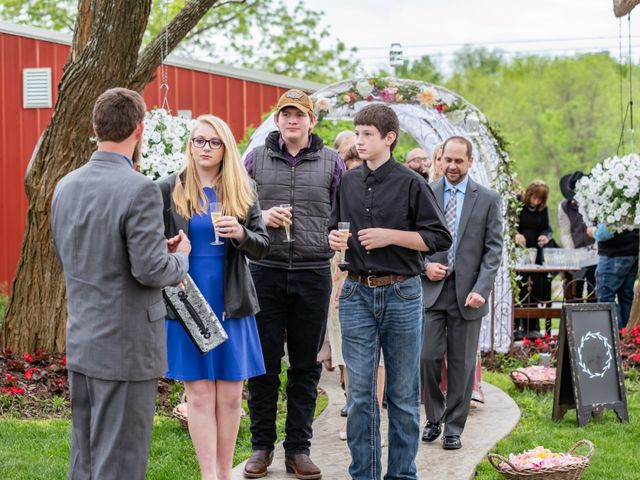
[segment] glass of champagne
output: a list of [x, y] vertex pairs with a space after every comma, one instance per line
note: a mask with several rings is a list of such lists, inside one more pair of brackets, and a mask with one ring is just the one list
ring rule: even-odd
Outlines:
[[[344, 239], [348, 241], [350, 228], [350, 222], [338, 222], [338, 232], [342, 235]], [[339, 265], [347, 265], [349, 262], [346, 261], [346, 247], [340, 250]]]
[[219, 240], [218, 232], [215, 225], [217, 221], [222, 215], [222, 203], [216, 202], [210, 202], [209, 208], [212, 222], [214, 231], [215, 240], [209, 244], [214, 245], [221, 245], [225, 243]]
[[[285, 238], [284, 242], [287, 243], [293, 242], [293, 239], [291, 238], [290, 229], [293, 220], [289, 220], [284, 222], [284, 227], [286, 239]], [[289, 204], [280, 204], [279, 207], [282, 208], [291, 210], [291, 205]]]

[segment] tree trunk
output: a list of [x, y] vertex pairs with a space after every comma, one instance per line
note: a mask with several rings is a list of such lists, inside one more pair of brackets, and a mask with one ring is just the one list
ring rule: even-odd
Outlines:
[[[7, 308], [5, 327], [5, 345], [15, 351], [33, 351], [36, 347], [52, 351], [63, 351], [65, 346], [66, 304], [64, 280], [53, 249], [49, 222], [51, 199], [57, 182], [66, 174], [84, 164], [89, 158], [95, 147], [92, 141], [91, 112], [96, 98], [110, 87], [133, 87], [140, 91], [151, 79], [154, 71], [164, 59], [159, 54], [150, 60], [143, 51], [139, 58], [145, 58], [144, 69], [138, 68], [140, 47], [150, 12], [151, 0], [78, 0], [78, 13], [71, 50], [59, 87], [57, 100], [51, 122], [44, 132], [30, 162], [25, 179], [25, 188], [29, 203], [21, 255]], [[172, 49], [218, 0], [189, 0], [181, 12], [168, 26], [168, 44]], [[157, 44], [158, 40], [154, 38], [149, 47]]]
[[638, 281], [636, 285], [635, 290], [634, 297], [630, 314], [628, 325], [627, 325], [629, 329], [636, 326], [640, 326], [640, 281]]
[[640, 327], [640, 253], [639, 251], [638, 264], [638, 279], [636, 280], [636, 284], [634, 294], [629, 320], [627, 326], [630, 329], [637, 326]]

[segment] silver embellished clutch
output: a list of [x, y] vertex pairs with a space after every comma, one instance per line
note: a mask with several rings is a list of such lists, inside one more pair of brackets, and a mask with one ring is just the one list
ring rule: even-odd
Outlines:
[[228, 339], [227, 334], [216, 315], [189, 275], [187, 275], [185, 288], [175, 287], [166, 287], [163, 291], [163, 295], [169, 316], [180, 321], [198, 349], [204, 354], [210, 351]]

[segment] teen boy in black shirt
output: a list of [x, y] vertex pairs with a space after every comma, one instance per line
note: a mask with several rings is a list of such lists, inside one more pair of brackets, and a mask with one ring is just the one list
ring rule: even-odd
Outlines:
[[[389, 422], [389, 459], [386, 478], [416, 479], [415, 458], [419, 442], [419, 363], [422, 335], [422, 293], [419, 275], [423, 268], [423, 252], [432, 253], [449, 250], [452, 240], [443, 215], [430, 188], [425, 181], [391, 157], [399, 132], [398, 118], [391, 108], [382, 104], [371, 104], [359, 111], [354, 118], [357, 151], [365, 163], [343, 175], [332, 213], [329, 228], [329, 242], [332, 249], [339, 250], [348, 246], [345, 266], [349, 273], [340, 296], [340, 319], [343, 342], [343, 352], [349, 376], [349, 390], [348, 443], [352, 458], [349, 473], [354, 480], [375, 480], [381, 478], [380, 414], [376, 399], [376, 374], [381, 347], [383, 352], [387, 374], [387, 395]], [[348, 242], [336, 229], [339, 222], [351, 222]]]

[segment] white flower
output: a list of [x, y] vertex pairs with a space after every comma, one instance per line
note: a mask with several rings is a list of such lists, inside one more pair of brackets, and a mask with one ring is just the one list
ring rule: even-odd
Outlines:
[[586, 223], [591, 224], [600, 221], [604, 221], [615, 229], [619, 229], [626, 225], [638, 225], [640, 217], [639, 199], [640, 187], [640, 157], [636, 154], [632, 154], [622, 157], [614, 157], [608, 158], [594, 167], [588, 177], [584, 177], [576, 183], [576, 200]]
[[147, 113], [145, 119], [145, 128], [143, 136], [142, 154], [140, 161], [140, 172], [152, 179], [160, 178], [170, 174], [180, 169], [184, 161], [184, 154], [191, 129], [195, 124], [195, 120], [188, 120], [181, 117], [170, 116], [164, 109], [156, 109]]
[[370, 84], [368, 80], [362, 80], [356, 83], [356, 90], [362, 97], [366, 99], [372, 92], [373, 90], [373, 85]]

